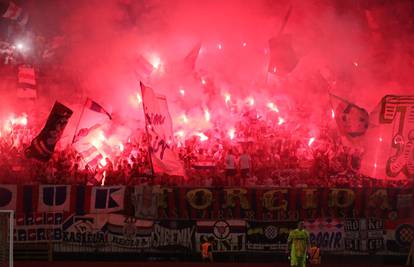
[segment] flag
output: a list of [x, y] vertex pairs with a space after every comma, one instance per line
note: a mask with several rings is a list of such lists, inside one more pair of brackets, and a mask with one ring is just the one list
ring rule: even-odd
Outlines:
[[109, 112], [108, 112], [100, 105], [96, 102], [88, 98], [86, 103], [85, 107], [91, 110], [100, 113], [105, 114], [110, 118], [108, 119], [112, 120], [112, 117]]
[[364, 153], [361, 164], [361, 172], [366, 175], [371, 177], [385, 179], [401, 179], [414, 178], [414, 95], [402, 96], [390, 95], [386, 95], [371, 113], [370, 127], [365, 135], [364, 142]]
[[201, 47], [201, 42], [198, 42], [187, 55], [184, 59], [184, 64], [187, 69], [194, 70], [196, 65], [196, 64], [199, 54]]
[[135, 71], [141, 78], [148, 79], [154, 70], [154, 66], [144, 57], [145, 56], [139, 55], [135, 65]]
[[292, 46], [291, 36], [284, 34], [269, 40], [270, 57], [269, 59], [268, 72], [275, 74], [287, 74], [294, 70], [299, 62], [299, 58], [294, 50]]
[[51, 157], [54, 151], [56, 144], [60, 139], [67, 124], [69, 119], [72, 115], [72, 110], [60, 103], [56, 101], [51, 111], [44, 127], [36, 138], [32, 140], [31, 145], [26, 149], [25, 153], [28, 158], [32, 157], [42, 161], [48, 161]]
[[9, 2], [9, 4], [7, 10], [3, 14], [3, 18], [9, 19], [14, 21], [19, 24], [19, 25], [24, 26], [28, 23], [29, 18], [28, 13], [23, 10], [23, 9], [12, 2]]
[[67, 185], [39, 185], [39, 194], [38, 207], [37, 212], [52, 212], [65, 211], [69, 211], [70, 207], [70, 198], [71, 186]]
[[337, 96], [330, 94], [333, 115], [336, 121], [339, 130], [342, 135], [353, 145], [358, 144], [367, 131], [370, 124], [369, 119], [369, 115], [367, 111], [353, 103], [347, 101]]
[[152, 88], [146, 86], [142, 83], [140, 83], [142, 95], [146, 125], [150, 137], [151, 143], [149, 148], [154, 172], [157, 173], [164, 173], [170, 175], [184, 176], [184, 170], [181, 162], [177, 154], [171, 149], [170, 145], [173, 137], [172, 128], [172, 123], [165, 97], [157, 97], [152, 89]]
[[83, 150], [77, 149], [79, 154], [82, 156], [83, 160], [85, 163], [85, 165], [94, 166], [98, 164], [100, 160], [104, 159], [103, 158], [102, 154], [99, 151], [95, 146], [91, 145], [88, 144], [87, 148]]
[[47, 43], [44, 50], [43, 49], [42, 57], [44, 60], [48, 60], [54, 57], [55, 57], [59, 50], [63, 45], [65, 40], [64, 37], [60, 36], [55, 36], [51, 41]]
[[28, 65], [21, 65], [18, 69], [18, 76], [17, 97], [20, 98], [36, 98], [37, 96], [36, 83], [36, 79], [35, 72], [34, 68]]
[[73, 143], [75, 143], [79, 141], [80, 139], [85, 137], [89, 135], [88, 134], [97, 129], [102, 126], [100, 125], [102, 124], [97, 123], [92, 126], [88, 128], [81, 128], [75, 136]]

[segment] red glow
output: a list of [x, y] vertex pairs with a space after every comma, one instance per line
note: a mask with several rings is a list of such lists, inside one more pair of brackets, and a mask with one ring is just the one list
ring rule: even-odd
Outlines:
[[[106, 175], [106, 169], [103, 173], [103, 177], [101, 182], [101, 186], [104, 186], [105, 185]], [[105, 166], [104, 164], [103, 166]]]
[[282, 125], [285, 121], [282, 117], [279, 117], [278, 121], [278, 125]]
[[138, 93], [137, 92], [136, 97], [139, 105], [140, 104], [142, 103], [142, 98], [140, 94]]
[[225, 96], [225, 103], [228, 105], [231, 100], [231, 98], [230, 94], [226, 93]]
[[149, 57], [149, 60], [154, 69], [158, 70], [159, 69], [160, 69], [162, 63], [160, 58], [156, 55], [153, 55]]
[[278, 108], [274, 103], [270, 102], [267, 104], [267, 106], [268, 108], [273, 111], [277, 113], [279, 113], [279, 109]]
[[208, 123], [209, 122], [211, 117], [210, 118], [210, 114], [207, 108], [206, 110], [205, 108], [204, 113], [205, 119]]
[[229, 137], [232, 141], [235, 137], [235, 130], [236, 129], [233, 128], [229, 129], [228, 134]]
[[198, 136], [199, 136], [201, 142], [203, 142], [207, 140], [208, 140], [208, 138], [204, 133], [200, 132], [195, 134]]
[[12, 125], [15, 126], [13, 125], [27, 126], [28, 121], [27, 116], [28, 115], [24, 113], [23, 115], [18, 117], [12, 116], [9, 121], [10, 121], [11, 125]]
[[181, 120], [184, 124], [188, 124], [189, 122], [189, 120], [186, 114], [182, 114], [181, 116]]
[[315, 137], [311, 137], [309, 140], [308, 145], [309, 147], [314, 143], [315, 139]]
[[247, 100], [248, 104], [251, 106], [253, 106], [255, 103], [255, 101], [253, 97], [249, 97]]

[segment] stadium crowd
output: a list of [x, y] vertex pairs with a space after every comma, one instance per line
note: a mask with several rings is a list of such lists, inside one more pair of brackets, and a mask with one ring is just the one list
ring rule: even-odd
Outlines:
[[[146, 138], [129, 138], [133, 141], [124, 142], [124, 149], [92, 164], [85, 162], [83, 155], [77, 152], [74, 146], [58, 146], [51, 160], [45, 163], [26, 158], [24, 152], [40, 129], [26, 124], [16, 124], [0, 130], [0, 183], [12, 183], [25, 184], [38, 183], [57, 184], [108, 185], [119, 184], [132, 185], [146, 183], [169, 185], [208, 186], [236, 186], [315, 187], [374, 187], [378, 186], [389, 187], [399, 187], [412, 186], [412, 181], [387, 181], [363, 176], [359, 172], [364, 151], [346, 146], [342, 143], [340, 135], [332, 122], [321, 122], [311, 131], [304, 121], [308, 121], [304, 110], [290, 110], [291, 115], [288, 121], [284, 121], [273, 112], [258, 114], [254, 108], [248, 105], [239, 110], [230, 109], [239, 119], [234, 128], [234, 136], [229, 137], [228, 133], [220, 126], [205, 132], [200, 136], [194, 135], [179, 141], [174, 148], [178, 153], [185, 169], [185, 177], [174, 177], [163, 175], [152, 175]], [[27, 63], [36, 65], [41, 77], [42, 72], [63, 73], [51, 70], [58, 65], [51, 63], [59, 57], [58, 48], [63, 44], [63, 37], [57, 36], [47, 39], [40, 35], [38, 36], [29, 31], [25, 34], [32, 34], [32, 53], [24, 54], [18, 44], [12, 44], [12, 40], [21, 33], [22, 29], [13, 28], [7, 37], [0, 38], [0, 75], [15, 75], [16, 66]], [[310, 132], [316, 133], [310, 137]]]
[[151, 183], [164, 185], [197, 186], [256, 186], [279, 187], [400, 187], [413, 186], [411, 181], [395, 181], [391, 182], [363, 176], [359, 173], [362, 151], [344, 146], [335, 130], [325, 126], [311, 144], [308, 138], [302, 138], [308, 130], [302, 127], [293, 131], [290, 124], [275, 126], [262, 119], [242, 117], [242, 121], [237, 124], [234, 139], [230, 138], [226, 133], [217, 129], [204, 133], [208, 139], [202, 141], [198, 136], [194, 136], [175, 146], [184, 167], [186, 175], [182, 177], [152, 174], [145, 135], [126, 143], [122, 152], [114, 153], [111, 157], [103, 158], [91, 164], [84, 161], [83, 157], [72, 145], [58, 146], [51, 160], [45, 163], [25, 157], [24, 151], [37, 133], [26, 125], [13, 125], [8, 132], [3, 130], [0, 140], [0, 183], [31, 184], [35, 183], [50, 184], [111, 185], [119, 184], [132, 185]]

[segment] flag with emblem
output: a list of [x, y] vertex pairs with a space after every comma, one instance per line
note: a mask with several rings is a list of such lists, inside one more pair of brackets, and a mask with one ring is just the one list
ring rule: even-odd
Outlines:
[[346, 138], [346, 140], [352, 144], [357, 145], [361, 142], [361, 137], [363, 137], [366, 133], [370, 124], [368, 112], [364, 109], [360, 107], [355, 104], [335, 95], [330, 94], [331, 103], [332, 107], [332, 114], [337, 124], [337, 126], [342, 136]]
[[405, 180], [414, 178], [414, 95], [408, 96], [386, 95], [371, 113], [370, 126], [365, 135], [363, 144], [364, 152], [361, 163], [361, 172], [367, 176], [382, 179], [386, 179]]

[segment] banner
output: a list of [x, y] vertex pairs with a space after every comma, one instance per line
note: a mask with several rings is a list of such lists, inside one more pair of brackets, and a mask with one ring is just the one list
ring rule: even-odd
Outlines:
[[160, 190], [160, 186], [139, 185], [139, 186], [134, 187], [134, 191], [131, 197], [131, 202], [134, 208], [134, 213], [136, 218], [152, 219], [156, 219], [158, 216], [158, 206], [159, 196], [161, 192]]
[[362, 159], [361, 171], [364, 175], [384, 179], [414, 179], [414, 96], [403, 96], [387, 95], [381, 101], [376, 108], [370, 115], [373, 126], [367, 131], [364, 146], [366, 152]]
[[398, 220], [412, 218], [413, 202], [413, 188], [318, 188], [245, 188], [237, 187], [219, 188], [197, 187], [169, 187], [142, 185], [128, 188], [128, 194], [125, 194], [127, 188], [123, 186], [86, 186], [64, 185], [1, 185], [0, 190], [0, 210], [14, 209], [19, 213], [27, 213], [52, 211], [56, 212], [67, 211], [81, 215], [88, 213], [120, 213], [142, 219], [165, 220], [237, 220], [271, 222], [289, 222], [301, 220], [311, 222], [320, 218], [340, 219], [345, 218], [377, 218], [385, 220]]
[[171, 117], [169, 113], [166, 98], [160, 96], [156, 96], [152, 88], [146, 86], [142, 83], [140, 83], [142, 94], [146, 125], [148, 133], [150, 136], [150, 146], [149, 146], [153, 169], [155, 173], [162, 173], [170, 175], [184, 176], [184, 169], [177, 155], [170, 146], [172, 139], [173, 141], [172, 122]]
[[160, 221], [155, 223], [151, 237], [151, 244], [153, 249], [168, 250], [172, 251], [176, 250], [180, 250], [195, 251], [195, 234], [196, 226], [195, 222], [191, 221]]
[[340, 220], [336, 219], [319, 219], [312, 221], [306, 221], [304, 225], [309, 234], [311, 244], [315, 243], [317, 247], [319, 247], [321, 251], [343, 251], [344, 247], [343, 239], [344, 237], [344, 225]]
[[409, 220], [405, 219], [406, 220], [388, 220], [385, 222], [386, 236], [385, 234], [386, 243], [386, 247], [387, 251], [391, 253], [402, 254], [408, 254], [412, 243], [414, 242], [414, 219]]
[[93, 214], [88, 214], [84, 215], [73, 215], [68, 218], [64, 222], [62, 226], [62, 236], [61, 241], [66, 244], [77, 245], [81, 245], [84, 247], [79, 250], [81, 251], [86, 247], [84, 246], [90, 246], [95, 247], [98, 245], [103, 245], [106, 241], [106, 235], [103, 228], [106, 222], [106, 217]]
[[384, 222], [382, 219], [370, 218], [365, 219], [348, 219], [344, 220], [344, 235], [345, 233], [344, 242], [346, 251], [359, 252], [368, 252], [371, 254], [379, 252], [385, 250], [384, 239]]
[[17, 186], [15, 185], [0, 185], [0, 210], [16, 210], [17, 190]]
[[245, 233], [246, 227], [246, 222], [241, 220], [219, 220], [217, 221], [197, 221], [197, 225], [196, 244], [197, 251], [200, 251], [201, 245], [203, 241], [208, 239], [212, 237], [214, 241], [212, 245], [212, 252], [230, 252], [245, 251], [245, 245], [246, 237]]
[[70, 211], [70, 196], [71, 186], [67, 185], [58, 186], [56, 185], [39, 185], [39, 199], [37, 212], [60, 211]]
[[61, 241], [62, 237], [62, 224], [65, 218], [63, 213], [59, 212], [58, 213], [52, 212], [44, 212], [46, 213], [20, 214], [16, 214], [16, 224], [14, 228], [15, 233], [14, 238], [15, 243], [45, 243], [50, 241], [48, 240], [57, 241]]
[[287, 248], [287, 241], [290, 231], [296, 229], [298, 221], [290, 222], [280, 222], [276, 223], [264, 222], [248, 221], [247, 226], [246, 249], [254, 251], [273, 251], [284, 252]]
[[54, 151], [55, 146], [60, 139], [67, 124], [69, 119], [72, 115], [73, 111], [68, 108], [59, 102], [55, 102], [53, 107], [44, 127], [37, 137], [32, 141], [30, 146], [26, 149], [25, 153], [28, 158], [32, 157], [42, 161], [48, 161], [51, 157]]
[[107, 239], [109, 244], [116, 247], [121, 248], [125, 251], [131, 250], [133, 251], [137, 249], [150, 249], [151, 245], [151, 235], [153, 231], [153, 222], [146, 220], [139, 220], [133, 217], [126, 217], [122, 215], [114, 214], [110, 214], [107, 222], [104, 227], [107, 232]]
[[90, 213], [96, 213], [100, 214], [105, 213], [110, 213], [124, 210], [124, 202], [125, 186], [110, 186], [106, 187], [93, 187], [91, 195], [91, 200]]

